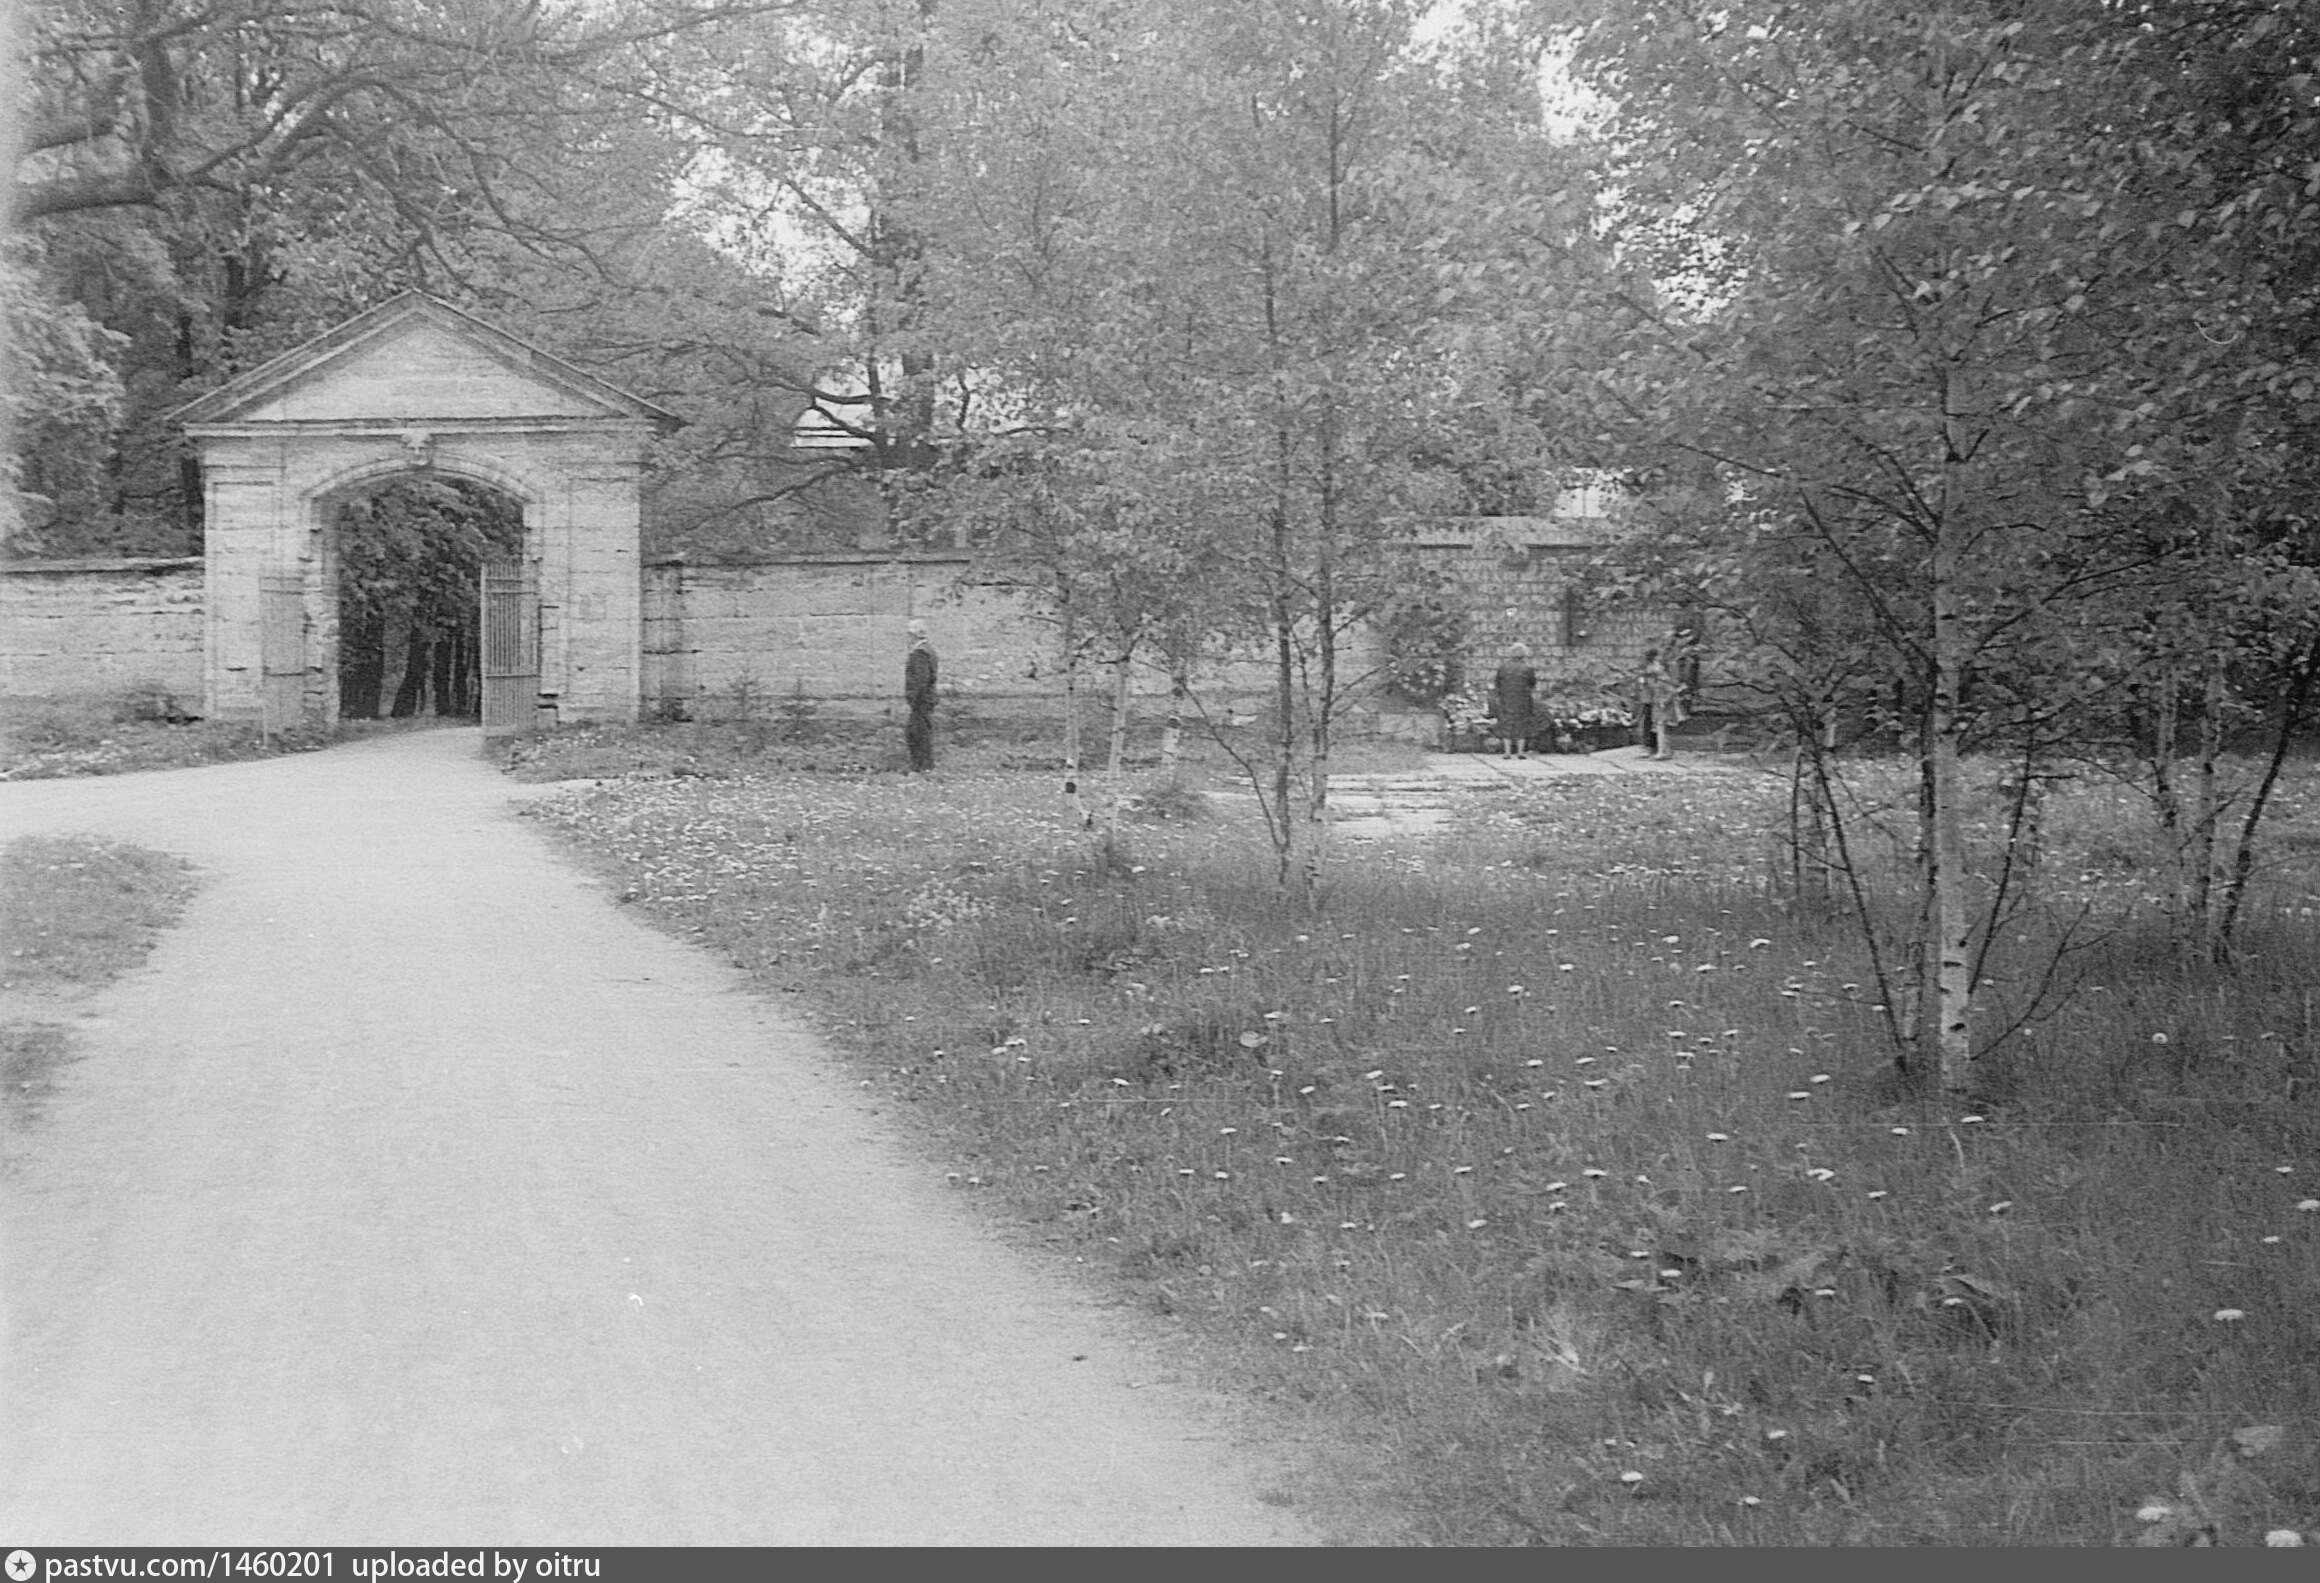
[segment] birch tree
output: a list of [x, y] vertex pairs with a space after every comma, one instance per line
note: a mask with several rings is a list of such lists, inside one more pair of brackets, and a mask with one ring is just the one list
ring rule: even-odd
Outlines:
[[[2181, 100], [2143, 14], [2074, 0], [2022, 5], [1593, 5], [1544, 8], [1553, 20], [1586, 26], [1579, 67], [1624, 107], [1609, 148], [1618, 203], [1676, 240], [1629, 345], [1601, 383], [1607, 434], [1651, 470], [1692, 476], [1693, 571], [1795, 660], [1790, 679], [1861, 671], [1832, 661], [1832, 640], [1869, 660], [1899, 707], [1918, 762], [1917, 897], [1885, 996], [1908, 1064], [1955, 1094], [1971, 1089], [1994, 913], [1966, 846], [1964, 762], [1978, 748], [2030, 748], [2029, 786], [2039, 743], [2093, 744], [2146, 662], [2152, 617], [2196, 586], [2186, 539], [2148, 531], [2163, 475], [2186, 485], [2191, 445], [2213, 458], [2215, 423], [2186, 421], [2221, 390], [2210, 360], [2183, 358], [2205, 288], [2199, 261], [2154, 248], [2201, 156], [2160, 113]], [[1803, 576], [1844, 594], [1847, 619], [1816, 631], [1778, 596]]]

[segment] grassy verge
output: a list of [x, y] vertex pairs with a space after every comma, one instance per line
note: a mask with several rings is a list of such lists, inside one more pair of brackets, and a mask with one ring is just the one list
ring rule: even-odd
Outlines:
[[[713, 778], [784, 772], [849, 777], [909, 774], [900, 721], [866, 714], [681, 722], [643, 727], [585, 726], [510, 741], [501, 749], [505, 769], [517, 779], [533, 783], [643, 775]], [[1054, 722], [952, 704], [937, 721], [937, 776], [944, 779], [1015, 771], [1052, 788], [1061, 770]], [[1336, 768], [1345, 774], [1412, 769], [1426, 757], [1420, 748], [1396, 741], [1358, 740], [1340, 746]], [[1084, 765], [1096, 780], [1106, 758], [1108, 713], [1092, 703], [1083, 714]], [[1125, 761], [1130, 772], [1146, 775], [1159, 767], [1158, 733], [1147, 728], [1133, 735]], [[1183, 757], [1197, 775], [1224, 763], [1224, 755], [1199, 731], [1187, 729]], [[1263, 748], [1252, 730], [1236, 734], [1251, 751]]]
[[19, 838], [0, 850], [0, 1103], [0, 1112], [13, 1127], [28, 1124], [56, 1091], [60, 1070], [74, 1058], [71, 1033], [64, 1025], [25, 1013], [110, 982], [143, 961], [162, 930], [176, 920], [195, 885], [182, 860], [134, 846], [80, 836]]
[[280, 733], [267, 740], [254, 723], [199, 721], [175, 717], [174, 706], [140, 691], [113, 697], [38, 701], [13, 700], [0, 707], [0, 779], [43, 779], [114, 774], [245, 760], [322, 747], [329, 739], [312, 732]]
[[[2109, 932], [2074, 956], [2079, 990], [1972, 1111], [1910, 1098], [1895, 1085], [1845, 932], [1795, 918], [1758, 884], [1777, 795], [1747, 775], [1573, 782], [1476, 801], [1450, 838], [1341, 845], [1313, 908], [1272, 894], [1261, 836], [1235, 815], [1080, 831], [1047, 777], [958, 771], [934, 779], [777, 771], [625, 780], [548, 799], [537, 812], [615, 869], [626, 901], [806, 1000], [871, 1081], [916, 1106], [949, 1148], [956, 1183], [1057, 1234], [1150, 1308], [1202, 1329], [1263, 1393], [1312, 1404], [1392, 1456], [1395, 1500], [1439, 1543], [2112, 1544], [2212, 1525], [2227, 1544], [2320, 1524], [2320, 1128], [2312, 1103], [2320, 1048], [2320, 885], [2293, 871], [2274, 877], [2248, 964], [2234, 977], [2180, 964], [2158, 947], [2120, 806], [2095, 792], [2054, 813], [2052, 871], [2099, 907]], [[2320, 818], [2309, 781], [2283, 807], [2292, 829]]]

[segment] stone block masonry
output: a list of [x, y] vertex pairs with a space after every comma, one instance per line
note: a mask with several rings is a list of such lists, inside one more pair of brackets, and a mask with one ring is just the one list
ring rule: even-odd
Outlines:
[[77, 559], [0, 564], [0, 696], [15, 698], [96, 697], [150, 686], [198, 709], [203, 688], [204, 578], [200, 559]]
[[[664, 558], [631, 572], [625, 557], [590, 550], [594, 589], [632, 589], [641, 600], [641, 651], [633, 698], [645, 713], [717, 718], [748, 712], [769, 716], [791, 697], [854, 714], [898, 710], [907, 622], [923, 619], [941, 657], [942, 692], [953, 708], [1043, 709], [1061, 702], [1056, 626], [1031, 595], [989, 577], [966, 553], [838, 554], [708, 566]], [[204, 579], [199, 560], [28, 562], [0, 569], [0, 692], [21, 697], [112, 692], [153, 683], [194, 704], [203, 692]], [[1529, 643], [1545, 689], [1619, 686], [1638, 670], [1643, 649], [1668, 637], [1664, 612], [1598, 610], [1574, 595], [1589, 548], [1559, 525], [1511, 518], [1427, 535], [1418, 552], [1444, 572], [1470, 615], [1467, 682], [1481, 684], [1515, 638]], [[544, 611], [543, 636], [576, 681], [596, 680], [595, 709], [619, 719], [629, 670], [617, 613], [575, 601], [569, 622], [561, 608]], [[1270, 685], [1263, 665], [1246, 662], [1205, 670], [1196, 683], [1212, 702], [1262, 708]], [[1393, 729], [1391, 701], [1372, 700], [1348, 713], [1348, 730]], [[1345, 671], [1356, 677], [1378, 660], [1374, 638], [1357, 634]], [[1155, 666], [1137, 665], [1133, 686], [1147, 700], [1165, 692], [1166, 678]], [[1091, 703], [1108, 695], [1109, 677], [1092, 667], [1080, 678]], [[327, 574], [313, 590], [318, 615], [336, 632]]]
[[[740, 564], [696, 565], [665, 557], [644, 569], [644, 709], [710, 719], [775, 708], [796, 695], [853, 712], [897, 705], [907, 622], [924, 620], [941, 659], [942, 691], [953, 703], [1061, 700], [1058, 632], [1034, 596], [991, 579], [966, 552], [798, 556]], [[1671, 621], [1663, 610], [1605, 607], [1585, 594], [1585, 563], [1605, 539], [1601, 522], [1538, 518], [1475, 519], [1430, 529], [1416, 541], [1420, 560], [1440, 570], [1469, 614], [1470, 640], [1464, 659], [1469, 686], [1485, 682], [1510, 642], [1528, 643], [1545, 692], [1564, 689], [1588, 696], [1621, 690], [1640, 669], [1644, 649], [1667, 642]], [[1195, 683], [1211, 700], [1262, 708], [1270, 696], [1270, 671], [1254, 659], [1205, 668]], [[1382, 659], [1374, 634], [1356, 632], [1340, 674], [1358, 678]], [[1140, 662], [1132, 680], [1140, 696], [1164, 693], [1167, 679], [1156, 666]], [[1385, 726], [1371, 707], [1355, 705], [1347, 724]], [[1080, 679], [1090, 694], [1106, 693], [1108, 678], [1091, 667]]]
[[898, 700], [908, 621], [924, 620], [940, 658], [942, 691], [953, 698], [1040, 695], [1054, 686], [1055, 633], [1020, 593], [975, 579], [970, 559], [962, 555], [837, 555], [733, 565], [696, 566], [666, 559], [645, 568], [643, 652], [647, 711], [676, 709], [697, 718], [716, 718], [802, 694], [819, 703], [859, 706]]
[[213, 715], [335, 723], [339, 704], [337, 506], [382, 482], [409, 475], [438, 475], [495, 492], [522, 514], [519, 584], [496, 609], [501, 686], [485, 689], [485, 730], [508, 734], [545, 724], [634, 720], [642, 697], [638, 483], [646, 446], [681, 423], [670, 413], [444, 303], [414, 291], [388, 301], [198, 397], [171, 415], [199, 449], [205, 486], [205, 546], [208, 601], [205, 709]]
[[[940, 659], [940, 692], [949, 708], [993, 705], [1013, 713], [1061, 704], [1064, 685], [1058, 628], [1036, 594], [991, 577], [964, 551], [799, 556], [740, 564], [693, 565], [671, 557], [647, 565], [644, 598], [645, 712], [709, 719], [776, 710], [782, 700], [801, 696], [850, 714], [898, 709], [909, 621], [923, 620]], [[1260, 705], [1270, 696], [1271, 675], [1259, 662], [1230, 660], [1203, 666], [1195, 684], [1213, 704]], [[1166, 694], [1169, 679], [1149, 655], [1140, 655], [1131, 672], [1131, 690], [1145, 699]], [[1085, 666], [1078, 680], [1087, 700], [1111, 697], [1112, 676], [1100, 660]], [[1348, 673], [1369, 669], [1375, 657], [1357, 640]]]

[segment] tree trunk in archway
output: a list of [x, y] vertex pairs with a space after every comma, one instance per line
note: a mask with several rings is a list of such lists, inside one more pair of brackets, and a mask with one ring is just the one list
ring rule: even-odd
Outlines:
[[382, 613], [342, 603], [340, 625], [340, 716], [351, 719], [377, 719], [385, 676], [386, 634]]
[[473, 674], [475, 657], [473, 633], [463, 623], [435, 642], [432, 653], [435, 711], [438, 716], [464, 717], [475, 713]]
[[458, 715], [463, 718], [479, 718], [481, 713], [481, 659], [478, 617], [462, 623], [456, 632], [454, 647], [456, 658], [454, 673]]
[[431, 664], [433, 644], [429, 640], [425, 625], [414, 620], [408, 631], [405, 666], [390, 712], [393, 718], [409, 718], [417, 714], [423, 701]]

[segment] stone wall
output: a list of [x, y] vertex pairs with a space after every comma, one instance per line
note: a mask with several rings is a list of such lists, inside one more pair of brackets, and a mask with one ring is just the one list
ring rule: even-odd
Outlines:
[[[671, 558], [649, 564], [645, 572], [644, 711], [707, 719], [778, 708], [781, 700], [800, 696], [856, 714], [897, 705], [909, 621], [922, 620], [940, 658], [941, 689], [950, 703], [1013, 712], [1061, 705], [1060, 633], [1038, 598], [980, 571], [966, 552], [868, 552], [696, 566]], [[1253, 659], [1204, 668], [1197, 684], [1212, 704], [1259, 702], [1271, 686], [1269, 673]], [[1131, 670], [1131, 688], [1141, 696], [1165, 695], [1169, 684], [1164, 668], [1141, 659]], [[1081, 688], [1109, 697], [1110, 676], [1082, 672]], [[1348, 669], [1366, 668], [1371, 657], [1358, 645]]]
[[[645, 712], [708, 718], [773, 709], [796, 695], [850, 712], [887, 710], [898, 700], [907, 622], [923, 619], [941, 657], [944, 692], [959, 704], [1023, 710], [1061, 699], [1056, 630], [1034, 600], [981, 572], [966, 553], [820, 555], [737, 565], [692, 565], [671, 558], [647, 565], [642, 580], [641, 704]], [[1417, 540], [1420, 556], [1452, 578], [1469, 613], [1468, 685], [1481, 685], [1516, 638], [1528, 643], [1545, 693], [1618, 691], [1640, 666], [1642, 651], [1668, 637], [1665, 613], [1609, 610], [1584, 595], [1581, 572], [1602, 539], [1600, 524], [1541, 518], [1500, 518], [1441, 525]], [[198, 699], [203, 673], [203, 576], [197, 560], [24, 563], [0, 572], [0, 690], [15, 696], [104, 691], [151, 680]], [[1270, 682], [1261, 664], [1251, 661], [1202, 676], [1204, 693], [1259, 704]], [[1370, 697], [1359, 702], [1350, 727], [1395, 729], [1393, 701]], [[1358, 675], [1378, 660], [1375, 642], [1357, 636], [1344, 671]], [[1165, 692], [1165, 674], [1139, 665], [1133, 683], [1145, 695]]]
[[[1056, 630], [1034, 600], [979, 573], [967, 553], [865, 553], [698, 566], [667, 558], [646, 567], [644, 661], [645, 708], [713, 719], [799, 695], [844, 708], [883, 707], [898, 696], [907, 622], [923, 619], [942, 659], [943, 690], [954, 698], [998, 705], [1060, 698]], [[1582, 699], [1624, 692], [1648, 648], [1668, 641], [1666, 612], [1613, 608], [1585, 591], [1584, 568], [1607, 537], [1601, 518], [1474, 518], [1430, 527], [1416, 542], [1420, 559], [1449, 577], [1468, 611], [1471, 637], [1464, 660], [1468, 686], [1483, 685], [1513, 640], [1528, 643], [1544, 696], [1563, 690]], [[1213, 701], [1260, 706], [1271, 684], [1264, 665], [1255, 657], [1204, 673], [1199, 683]], [[1353, 725], [1393, 729], [1394, 700], [1371, 696], [1357, 701]], [[1357, 676], [1381, 659], [1375, 639], [1356, 633], [1342, 673]], [[1168, 680], [1157, 667], [1138, 665], [1133, 683], [1140, 694], [1164, 693]]]
[[151, 686], [197, 708], [203, 688], [204, 603], [202, 562], [197, 559], [78, 559], [0, 564], [0, 696], [15, 698], [92, 696]]
[[1044, 694], [1052, 680], [1054, 633], [1020, 594], [976, 577], [969, 556], [842, 554], [698, 567], [676, 559], [657, 561], [645, 570], [643, 655], [645, 707], [707, 718], [730, 715], [761, 700], [804, 694], [818, 702], [857, 705], [898, 696], [908, 622], [923, 619], [940, 658], [945, 691], [998, 698]]

